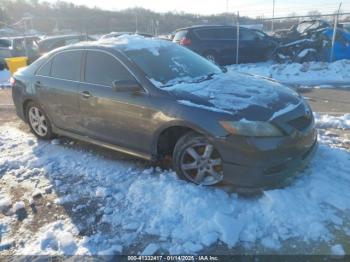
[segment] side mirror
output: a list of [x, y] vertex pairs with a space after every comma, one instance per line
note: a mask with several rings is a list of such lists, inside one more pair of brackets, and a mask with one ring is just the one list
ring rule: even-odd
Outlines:
[[114, 91], [119, 92], [134, 92], [142, 90], [138, 82], [134, 80], [114, 80], [112, 84]]

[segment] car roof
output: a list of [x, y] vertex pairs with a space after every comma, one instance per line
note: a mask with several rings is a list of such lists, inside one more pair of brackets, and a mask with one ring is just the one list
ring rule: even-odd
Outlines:
[[37, 36], [18, 36], [14, 37], [1, 37], [0, 39], [5, 40], [9, 40], [9, 41], [13, 40], [26, 39], [41, 39]]
[[45, 38], [41, 40], [41, 42], [44, 41], [48, 40], [49, 42], [49, 40], [62, 39], [76, 37], [86, 36], [82, 34], [73, 34], [71, 35], [66, 35], [50, 36]]
[[85, 41], [66, 46], [55, 49], [61, 51], [65, 50], [82, 49], [107, 49], [121, 51], [121, 52], [126, 51], [148, 49], [152, 51], [164, 46], [173, 45], [177, 45], [170, 41], [162, 39], [146, 37], [138, 35], [123, 35], [119, 37], [103, 39], [95, 41]]
[[175, 31], [176, 32], [183, 30], [196, 29], [209, 28], [207, 29], [216, 28], [226, 28], [228, 27], [235, 28], [238, 26], [232, 25], [218, 25], [214, 24], [212, 25], [197, 25], [186, 27], [180, 28]]

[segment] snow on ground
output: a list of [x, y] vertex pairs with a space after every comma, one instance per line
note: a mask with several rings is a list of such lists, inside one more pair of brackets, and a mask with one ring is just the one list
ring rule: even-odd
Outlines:
[[[197, 186], [177, 179], [174, 172], [148, 168], [136, 161], [106, 159], [101, 155], [72, 147], [63, 142], [58, 144], [41, 141], [15, 127], [3, 125], [0, 129], [0, 181], [13, 186], [0, 187], [1, 204], [5, 208], [19, 201], [24, 201], [28, 215], [18, 229], [19, 217], [10, 210], [0, 215], [0, 244], [9, 243], [14, 254], [99, 254], [110, 255], [131, 251], [141, 254], [160, 252], [179, 254], [199, 252], [218, 241], [229, 247], [243, 247], [247, 252], [260, 246], [270, 252], [277, 252], [291, 241], [295, 240], [304, 246], [314, 243], [325, 243], [327, 248], [324, 252], [328, 254], [341, 254], [350, 250], [349, 246], [339, 243], [337, 232], [343, 232], [347, 238], [346, 244], [350, 238], [350, 153], [346, 150], [334, 147], [321, 140], [320, 146], [311, 164], [289, 187], [264, 192], [261, 197], [249, 198], [227, 193], [221, 189]], [[36, 190], [44, 192], [43, 199], [51, 199], [46, 206], [52, 209], [62, 210], [61, 215], [37, 229], [30, 231], [31, 222], [38, 219], [30, 210], [27, 204]], [[19, 187], [19, 185], [33, 191], [25, 193], [16, 200], [9, 199], [11, 189]]]
[[0, 89], [4, 87], [8, 87], [10, 86], [10, 82], [9, 81], [11, 76], [9, 71], [7, 70], [0, 70]]
[[350, 129], [350, 113], [340, 116], [334, 116], [328, 115], [326, 114], [322, 115], [315, 113], [314, 112], [315, 122], [317, 127], [324, 128], [331, 128], [346, 129]]
[[249, 64], [232, 65], [228, 67], [231, 70], [236, 70], [252, 74], [259, 75], [274, 79], [285, 84], [299, 86], [315, 86], [328, 88], [338, 86], [350, 87], [350, 60], [340, 60], [332, 63], [322, 62], [313, 62], [301, 64], [297, 63], [281, 64], [276, 64], [272, 62], [268, 62]]

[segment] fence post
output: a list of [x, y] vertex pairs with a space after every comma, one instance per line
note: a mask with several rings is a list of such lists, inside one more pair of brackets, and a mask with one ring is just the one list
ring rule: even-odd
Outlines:
[[275, 9], [275, 0], [273, 0], [273, 7], [272, 14], [271, 29], [272, 34], [274, 31], [274, 23]]
[[239, 10], [237, 13], [236, 31], [237, 33], [236, 39], [237, 37], [236, 48], [236, 64], [240, 63], [239, 62], [239, 45], [240, 33], [239, 14]]
[[334, 22], [334, 26], [332, 40], [332, 44], [330, 57], [330, 61], [329, 61], [330, 63], [333, 62], [334, 56], [334, 47], [336, 36], [337, 30], [337, 26], [338, 22], [339, 14], [341, 8], [342, 2], [339, 5], [339, 7], [337, 13], [335, 15]]

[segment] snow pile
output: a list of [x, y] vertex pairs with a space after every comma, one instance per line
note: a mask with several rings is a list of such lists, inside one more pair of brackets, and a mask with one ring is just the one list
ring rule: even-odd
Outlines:
[[14, 202], [13, 208], [13, 212], [17, 212], [18, 210], [26, 208], [25, 207], [25, 203], [23, 201], [19, 201], [15, 203]]
[[99, 40], [98, 43], [112, 47], [116, 45], [124, 47], [124, 51], [129, 51], [145, 49], [149, 50], [150, 52], [156, 56], [160, 55], [159, 54], [158, 50], [164, 47], [176, 45], [176, 44], [170, 41], [154, 38], [145, 37], [138, 35], [132, 35], [126, 34], [120, 36], [111, 38], [103, 39]]
[[47, 225], [40, 229], [38, 233], [36, 233], [32, 243], [31, 243], [26, 246], [20, 251], [21, 255], [72, 255], [76, 254], [78, 250], [78, 246], [77, 245], [78, 241], [76, 238], [78, 234], [78, 230], [72, 225], [70, 221], [59, 220], [53, 223]]
[[[46, 178], [50, 180], [57, 195], [67, 200], [61, 203], [67, 208], [72, 207], [71, 220], [61, 220], [40, 229], [37, 234], [25, 242], [24, 247], [16, 249], [16, 254], [117, 254], [129, 250], [132, 246], [137, 248], [136, 253], [147, 253], [168, 252], [172, 254], [181, 254], [197, 252], [220, 241], [230, 247], [260, 247], [277, 250], [293, 239], [306, 245], [313, 241], [324, 241], [334, 246], [336, 231], [350, 232], [349, 224], [350, 210], [350, 152], [321, 144], [310, 167], [288, 188], [267, 191], [259, 198], [246, 198], [227, 193], [221, 189], [201, 187], [177, 179], [174, 172], [146, 169], [136, 161], [109, 160], [88, 152], [80, 151], [67, 147], [63, 144], [57, 145], [42, 141], [28, 143], [33, 137], [15, 128], [3, 125], [0, 129], [0, 171], [5, 172], [3, 179], [34, 181]], [[87, 216], [80, 212], [78, 221], [74, 215], [74, 210], [89, 210]], [[92, 231], [84, 230], [87, 226], [92, 226]], [[152, 242], [145, 242], [148, 237]]]
[[346, 114], [341, 116], [336, 116], [326, 115], [328, 114], [321, 115], [317, 113], [314, 113], [315, 121], [317, 127], [322, 128], [331, 128], [346, 129], [350, 129], [350, 114]]
[[11, 78], [10, 72], [7, 70], [0, 70], [0, 89], [4, 87], [8, 87], [11, 86], [9, 80], [10, 82], [10, 76]]
[[11, 199], [7, 196], [5, 196], [1, 195], [0, 198], [0, 212], [3, 212], [4, 211], [12, 205], [12, 203]]
[[332, 246], [331, 250], [331, 254], [337, 256], [344, 256], [345, 254], [345, 252], [342, 246], [343, 245], [337, 244], [333, 246]]
[[312, 62], [301, 64], [297, 63], [281, 64], [275, 64], [271, 62], [267, 62], [251, 64], [246, 64], [232, 65], [228, 67], [231, 71], [232, 70], [273, 78], [282, 83], [290, 85], [305, 86], [319, 86], [331, 87], [328, 85], [350, 87], [350, 60], [340, 60], [332, 63], [320, 62]]

